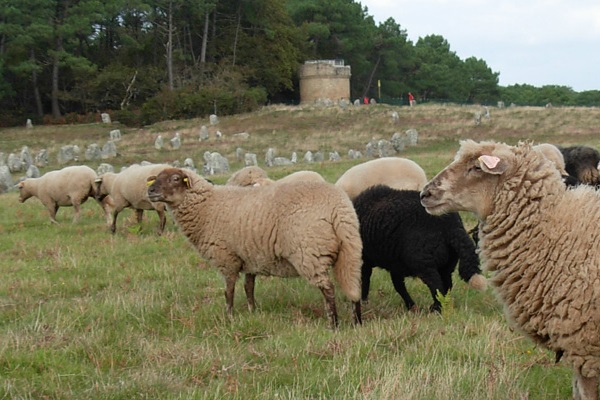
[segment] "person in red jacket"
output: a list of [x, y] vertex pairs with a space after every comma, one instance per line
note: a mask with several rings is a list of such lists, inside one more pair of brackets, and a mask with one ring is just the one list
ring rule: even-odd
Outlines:
[[410, 91], [408, 94], [409, 105], [412, 106], [416, 104], [415, 101], [413, 94]]

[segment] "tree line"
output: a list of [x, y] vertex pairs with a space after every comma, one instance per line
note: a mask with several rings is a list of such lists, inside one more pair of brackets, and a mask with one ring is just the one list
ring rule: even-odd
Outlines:
[[516, 104], [600, 105], [600, 91], [576, 93], [568, 87], [556, 86], [538, 88], [527, 85], [500, 87], [498, 83], [499, 72], [492, 71], [484, 60], [473, 57], [462, 60], [451, 49], [447, 39], [434, 34], [410, 42], [405, 30], [392, 17], [378, 25], [360, 2], [351, 0], [128, 0], [0, 0], [0, 113], [2, 124], [22, 124], [24, 118], [51, 123], [71, 122], [109, 110], [123, 123], [144, 124], [163, 119], [198, 117], [215, 112], [223, 115], [251, 110], [267, 102], [299, 102], [298, 70], [303, 61], [318, 59], [343, 59], [351, 68], [351, 97], [402, 99], [410, 91], [421, 101], [449, 101], [465, 103], [492, 103], [499, 100]]

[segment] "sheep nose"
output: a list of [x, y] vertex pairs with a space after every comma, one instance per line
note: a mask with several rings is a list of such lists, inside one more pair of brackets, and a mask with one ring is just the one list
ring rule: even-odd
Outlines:
[[430, 196], [431, 194], [429, 189], [426, 185], [420, 193], [420, 198], [421, 200], [425, 198]]

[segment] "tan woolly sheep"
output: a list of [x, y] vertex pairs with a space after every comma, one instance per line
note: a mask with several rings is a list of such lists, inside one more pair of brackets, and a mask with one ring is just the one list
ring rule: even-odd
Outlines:
[[159, 233], [163, 233], [166, 223], [165, 204], [152, 202], [148, 199], [146, 180], [148, 176], [157, 174], [164, 169], [171, 165], [162, 164], [139, 165], [135, 164], [118, 173], [107, 172], [97, 179], [97, 199], [101, 200], [106, 210], [107, 224], [113, 234], [116, 232], [116, 226], [118, 214], [125, 208], [129, 207], [135, 209], [138, 223], [142, 220], [144, 210], [156, 210], [160, 219], [159, 228]]
[[565, 161], [563, 155], [558, 147], [554, 145], [547, 143], [542, 143], [537, 145], [533, 146], [533, 149], [539, 151], [551, 161], [552, 161], [562, 176], [569, 175], [565, 169]]
[[95, 193], [95, 182], [97, 175], [94, 170], [86, 166], [70, 166], [59, 170], [51, 171], [38, 178], [29, 178], [22, 181], [17, 185], [20, 192], [19, 201], [22, 203], [31, 197], [37, 197], [47, 209], [52, 223], [57, 223], [55, 218], [59, 207], [72, 206], [75, 212], [73, 222], [75, 222], [79, 219], [80, 211], [80, 205], [86, 202], [89, 197], [94, 197]]
[[259, 179], [268, 179], [268, 174], [264, 170], [259, 167], [255, 166], [247, 166], [237, 171], [230, 177], [226, 183], [226, 185], [241, 186], [251, 186], [255, 184]]
[[491, 283], [504, 307], [507, 319], [531, 338], [554, 352], [573, 368], [573, 396], [577, 399], [597, 399], [600, 368], [600, 248], [598, 244], [598, 222], [600, 218], [600, 192], [584, 186], [567, 190], [558, 171], [550, 161], [526, 143], [513, 146], [492, 142], [477, 143], [469, 140], [462, 142], [454, 161], [431, 180], [421, 192], [421, 202], [431, 214], [437, 215], [457, 211], [471, 211], [481, 220], [480, 239], [480, 255], [483, 261], [483, 269], [492, 272]]
[[245, 273], [245, 290], [250, 310], [255, 309], [254, 284], [256, 275], [287, 277], [301, 276], [320, 289], [325, 299], [330, 323], [334, 328], [338, 324], [333, 285], [329, 276], [329, 268], [333, 266], [335, 277], [345, 295], [354, 303], [354, 321], [360, 324], [361, 260], [362, 244], [358, 227], [358, 220], [351, 203], [345, 194], [329, 183], [301, 182], [253, 187], [215, 186], [191, 171], [172, 168], [163, 171], [156, 177], [149, 177], [148, 195], [151, 200], [165, 202], [182, 231], [203, 257], [225, 277], [227, 313], [232, 315], [235, 283], [240, 273]]
[[353, 199], [364, 190], [369, 187], [381, 184], [400, 190], [421, 190], [428, 180], [423, 169], [415, 162], [406, 158], [392, 157], [385, 157], [368, 161], [357, 165], [349, 169], [339, 178], [335, 184], [346, 192], [351, 199]]

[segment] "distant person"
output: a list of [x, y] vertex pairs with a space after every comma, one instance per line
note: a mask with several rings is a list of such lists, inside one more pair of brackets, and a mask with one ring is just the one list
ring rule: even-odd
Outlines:
[[363, 104], [364, 104], [368, 105], [369, 103], [369, 99], [366, 95], [363, 99]]
[[410, 91], [408, 94], [409, 106], [413, 107], [416, 103], [413, 95]]

